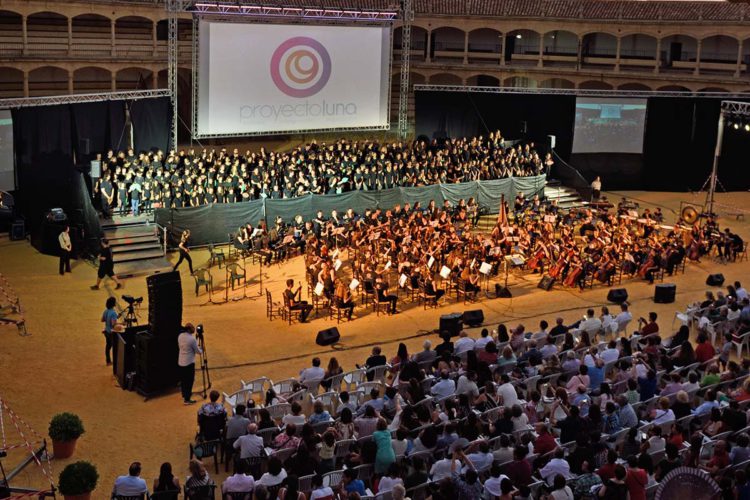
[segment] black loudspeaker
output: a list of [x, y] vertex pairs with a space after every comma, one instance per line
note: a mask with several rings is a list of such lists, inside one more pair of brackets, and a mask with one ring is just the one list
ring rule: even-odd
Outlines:
[[331, 328], [319, 331], [316, 338], [316, 344], [323, 346], [334, 344], [340, 340], [340, 334], [336, 327]]
[[147, 283], [149, 306], [149, 323], [151, 327], [151, 333], [155, 336], [168, 336], [174, 339], [179, 334], [182, 322], [182, 293], [180, 276], [179, 272], [168, 272], [147, 276]]
[[676, 285], [672, 284], [659, 284], [655, 286], [654, 301], [656, 303], [672, 303], [675, 301], [676, 289]]
[[460, 313], [451, 313], [453, 314], [442, 315], [440, 318], [439, 329], [439, 333], [442, 335], [443, 332], [448, 332], [451, 337], [458, 336], [463, 327], [463, 315]]
[[135, 371], [136, 355], [135, 345], [136, 337], [140, 334], [147, 334], [149, 330], [149, 325], [141, 325], [133, 327], [126, 328], [124, 332], [118, 333], [113, 333], [113, 351], [112, 355], [113, 363], [113, 373], [116, 377], [121, 388], [126, 390], [127, 386], [126, 379], [128, 373]]
[[23, 219], [18, 219], [11, 223], [11, 228], [10, 239], [15, 241], [16, 240], [21, 240], [25, 239], [26, 234], [25, 227], [25, 223]]
[[719, 273], [717, 274], [713, 274], [709, 275], [706, 281], [706, 285], [711, 286], [722, 286], [725, 280], [723, 274]]
[[157, 336], [146, 333], [142, 333], [135, 336], [135, 367], [137, 383], [136, 388], [141, 395], [148, 396], [175, 387], [179, 378], [177, 365], [178, 355], [178, 346], [176, 338], [172, 337]]
[[495, 288], [496, 298], [511, 298], [512, 294], [509, 288], [502, 286], [498, 284], [495, 284]]
[[483, 310], [475, 310], [465, 311], [462, 316], [463, 323], [472, 327], [476, 327], [481, 325], [484, 321], [484, 317]]
[[555, 280], [555, 278], [548, 276], [543, 276], [538, 285], [538, 288], [548, 291], [553, 287]]
[[618, 303], [618, 304], [626, 302], [628, 298], [628, 294], [627, 290], [623, 288], [617, 289], [612, 289], [608, 292], [607, 299], [609, 302]]

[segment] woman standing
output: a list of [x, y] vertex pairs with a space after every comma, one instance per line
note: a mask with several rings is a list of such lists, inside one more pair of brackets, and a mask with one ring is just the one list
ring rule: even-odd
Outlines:
[[395, 454], [392, 445], [391, 438], [391, 434], [388, 430], [386, 420], [381, 417], [378, 420], [376, 428], [377, 429], [373, 434], [373, 439], [377, 447], [377, 451], [375, 463], [375, 474], [383, 474], [388, 471], [390, 466], [395, 463]]
[[188, 245], [188, 241], [190, 237], [190, 230], [186, 229], [182, 233], [179, 245], [179, 251], [180, 255], [179, 259], [175, 265], [172, 271], [176, 271], [184, 259], [188, 261], [189, 268], [191, 275], [194, 274], [192, 260], [189, 254], [190, 251]]

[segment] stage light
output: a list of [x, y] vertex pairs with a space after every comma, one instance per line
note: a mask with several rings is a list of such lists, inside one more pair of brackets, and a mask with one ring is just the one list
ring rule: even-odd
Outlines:
[[746, 124], [745, 125], [744, 127], [745, 131], [750, 132], [750, 123]]
[[735, 130], [738, 130], [740, 127], [739, 123], [735, 122], [733, 126]]
[[522, 39], [522, 33], [521, 35], [520, 33], [516, 35], [517, 40], [518, 39]]

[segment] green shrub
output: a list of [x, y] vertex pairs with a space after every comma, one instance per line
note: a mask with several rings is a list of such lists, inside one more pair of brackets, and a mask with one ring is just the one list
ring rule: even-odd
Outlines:
[[58, 488], [63, 495], [81, 495], [93, 491], [96, 487], [99, 476], [96, 467], [91, 463], [84, 461], [80, 461], [70, 464], [65, 467], [59, 475]]
[[48, 432], [50, 437], [53, 441], [69, 441], [77, 439], [85, 432], [81, 419], [76, 415], [68, 412], [55, 415], [52, 419], [50, 423]]

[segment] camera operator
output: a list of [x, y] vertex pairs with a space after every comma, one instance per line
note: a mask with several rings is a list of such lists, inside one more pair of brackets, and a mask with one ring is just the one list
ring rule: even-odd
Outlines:
[[179, 334], [178, 339], [179, 354], [178, 363], [180, 375], [181, 391], [184, 403], [184, 405], [191, 405], [197, 402], [191, 398], [195, 374], [195, 358], [197, 354], [202, 352], [194, 336], [195, 328], [191, 323], [187, 323], [184, 328], [183, 332]]
[[105, 311], [103, 312], [101, 321], [104, 323], [104, 328], [103, 333], [105, 337], [105, 357], [106, 365], [111, 365], [111, 353], [113, 342], [114, 329], [117, 324], [118, 314], [115, 310], [116, 301], [115, 297], [110, 297], [106, 300]]

